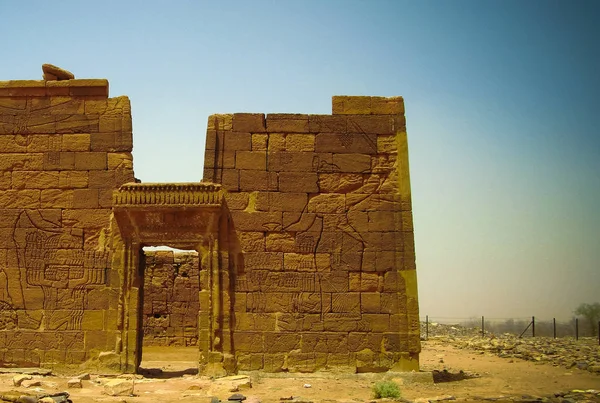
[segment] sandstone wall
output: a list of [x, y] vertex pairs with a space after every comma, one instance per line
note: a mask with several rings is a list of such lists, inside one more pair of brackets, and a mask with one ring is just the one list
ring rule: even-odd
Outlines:
[[199, 301], [198, 297], [199, 287], [199, 258], [197, 252], [152, 251], [153, 252], [145, 252], [143, 318], [144, 345], [177, 346], [196, 346], [198, 341], [198, 323]]
[[359, 97], [333, 97], [333, 115], [271, 114], [252, 114], [214, 115], [209, 118], [205, 159], [204, 181], [219, 183], [227, 190], [225, 197], [230, 214], [230, 263], [234, 277], [231, 297], [233, 338], [232, 345], [239, 370], [294, 371], [313, 371], [321, 368], [346, 367], [360, 371], [388, 369], [417, 369], [420, 346], [414, 243], [403, 98]]
[[79, 363], [95, 356], [99, 351], [114, 350], [117, 342], [117, 310], [120, 275], [111, 269], [111, 253], [109, 249], [112, 191], [120, 185], [134, 180], [132, 164], [132, 134], [130, 104], [127, 97], [108, 98], [108, 82], [104, 80], [68, 80], [64, 81], [0, 81], [0, 365], [52, 365], [58, 363]]

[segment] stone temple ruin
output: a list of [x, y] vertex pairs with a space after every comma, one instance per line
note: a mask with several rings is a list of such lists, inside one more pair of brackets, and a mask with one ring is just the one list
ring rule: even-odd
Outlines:
[[[103, 79], [75, 79], [58, 69], [45, 71], [45, 80], [0, 81], [0, 366], [40, 366], [51, 367], [86, 364], [103, 371], [135, 372], [139, 367], [144, 342], [161, 345], [196, 345], [199, 351], [199, 373], [216, 376], [249, 370], [305, 372], [338, 368], [350, 371], [417, 370], [420, 348], [415, 256], [403, 98], [334, 96], [332, 115], [234, 113], [209, 116], [203, 180], [196, 183], [136, 183], [133, 170], [131, 105], [126, 95], [109, 99], [108, 82]], [[161, 252], [144, 253], [143, 247], [161, 245], [195, 251], [184, 255]]]

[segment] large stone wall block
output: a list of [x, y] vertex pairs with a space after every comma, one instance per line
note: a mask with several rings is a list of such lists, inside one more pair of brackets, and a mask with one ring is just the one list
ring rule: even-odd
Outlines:
[[[233, 114], [214, 114], [210, 115], [208, 119], [207, 130], [233, 130]], [[247, 131], [245, 130], [239, 130], [242, 131]]]
[[287, 151], [296, 152], [315, 152], [315, 134], [302, 134], [294, 133], [292, 134], [288, 134], [285, 138], [285, 147]]
[[282, 151], [284, 152], [269, 152], [268, 157], [268, 170], [278, 172], [305, 172], [316, 171], [315, 160], [316, 155], [312, 152]]
[[268, 114], [266, 118], [267, 132], [283, 133], [309, 133], [309, 115], [301, 114]]
[[266, 171], [266, 151], [237, 151], [235, 154], [235, 169], [253, 170]]
[[265, 114], [241, 113], [233, 113], [232, 127], [234, 131], [260, 133], [266, 132]]
[[318, 177], [316, 172], [281, 172], [279, 175], [279, 189], [281, 192], [302, 193], [318, 193]]
[[371, 96], [332, 96], [332, 111], [333, 115], [354, 114], [370, 114], [372, 110], [371, 107]]
[[[228, 132], [224, 132], [224, 150], [235, 151], [251, 151], [252, 147], [251, 136], [251, 132], [241, 132], [235, 131], [231, 132], [227, 131]], [[235, 123], [235, 116], [234, 121]]]
[[267, 192], [261, 192], [257, 195], [255, 207], [257, 211], [270, 211], [291, 212], [295, 211], [300, 212], [306, 210], [308, 198], [307, 193], [299, 193]]
[[340, 169], [341, 172], [354, 173], [366, 173], [370, 172], [371, 168], [371, 159], [370, 155], [364, 154], [333, 154], [333, 164]]
[[378, 116], [374, 115], [366, 116], [359, 115], [357, 116], [347, 116], [347, 131], [351, 133], [385, 135], [395, 134], [396, 130], [394, 118], [389, 116]]
[[241, 170], [239, 173], [239, 190], [252, 192], [255, 191], [277, 191], [279, 187], [279, 177], [276, 172], [272, 172], [253, 170]]
[[309, 131], [312, 133], [347, 133], [347, 122], [345, 116], [319, 115], [309, 115]]
[[[316, 135], [315, 151], [320, 152], [347, 153], [375, 154], [378, 152], [377, 147], [377, 134], [363, 133], [360, 132], [356, 133], [349, 132], [341, 133], [330, 133], [324, 132]], [[347, 172], [340, 167], [339, 167], [341, 172]]]

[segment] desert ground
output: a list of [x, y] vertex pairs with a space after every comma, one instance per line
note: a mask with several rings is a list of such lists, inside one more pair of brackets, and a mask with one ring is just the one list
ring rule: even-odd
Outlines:
[[[145, 375], [119, 376], [134, 384], [133, 395], [107, 396], [105, 385], [111, 378], [95, 374], [81, 381], [82, 388], [67, 387], [67, 382], [77, 374], [53, 374], [46, 376], [34, 375], [17, 388], [13, 383], [14, 373], [0, 374], [0, 394], [8, 398], [22, 394], [40, 394], [67, 391], [74, 403], [95, 402], [208, 402], [220, 400], [224, 402], [235, 393], [243, 394], [247, 402], [362, 402], [375, 401], [372, 388], [374, 384], [382, 380], [392, 380], [399, 384], [401, 391], [401, 400], [419, 403], [448, 400], [474, 401], [529, 402], [539, 401], [567, 403], [582, 402], [600, 402], [600, 375], [574, 366], [570, 368], [546, 362], [536, 362], [510, 357], [502, 358], [492, 351], [478, 351], [464, 348], [464, 340], [434, 337], [422, 342], [421, 370], [434, 375], [381, 373], [375, 374], [348, 374], [326, 373], [304, 374], [276, 374], [252, 373], [213, 380], [192, 374], [197, 354], [195, 348], [175, 347], [145, 347], [142, 366], [146, 368]], [[592, 340], [587, 343], [598, 355], [600, 348]]]

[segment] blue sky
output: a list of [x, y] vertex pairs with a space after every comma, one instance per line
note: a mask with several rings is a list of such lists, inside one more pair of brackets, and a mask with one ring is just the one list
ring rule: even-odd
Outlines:
[[569, 317], [578, 303], [600, 301], [600, 133], [598, 126], [600, 82], [600, 3], [596, 1], [336, 1], [152, 1], [5, 1], [0, 1], [0, 33], [3, 40], [0, 80], [41, 78], [41, 63], [52, 63], [73, 71], [78, 78], [109, 78], [111, 96], [128, 95], [133, 105], [135, 175], [144, 181], [193, 181], [201, 179], [207, 116], [212, 113], [259, 112], [331, 113], [331, 95], [405, 96], [412, 183], [421, 313], [436, 317]]

